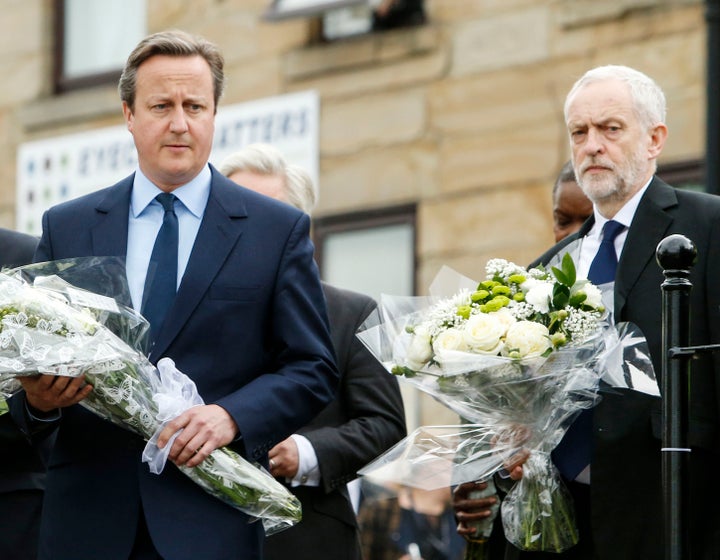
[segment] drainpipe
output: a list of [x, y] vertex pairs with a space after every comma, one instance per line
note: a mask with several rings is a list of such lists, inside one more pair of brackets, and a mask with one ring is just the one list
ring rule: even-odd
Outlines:
[[707, 42], [707, 90], [706, 147], [705, 160], [706, 186], [707, 192], [714, 194], [720, 194], [720, 0], [706, 0]]

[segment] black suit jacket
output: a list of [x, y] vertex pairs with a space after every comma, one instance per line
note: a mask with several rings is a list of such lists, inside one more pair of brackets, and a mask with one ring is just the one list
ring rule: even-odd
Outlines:
[[336, 399], [310, 423], [297, 432], [309, 440], [317, 455], [321, 476], [321, 487], [302, 486], [290, 489], [302, 501], [304, 519], [297, 526], [267, 538], [265, 560], [315, 560], [320, 557], [336, 560], [358, 560], [361, 556], [358, 528], [355, 514], [348, 496], [346, 483], [356, 478], [358, 470], [404, 437], [406, 433], [403, 405], [398, 383], [369, 352], [355, 335], [362, 323], [377, 306], [371, 297], [322, 283], [327, 303], [331, 334], [342, 381]]
[[[17, 490], [44, 489], [44, 474], [49, 442], [43, 441], [37, 446], [33, 446], [30, 440], [17, 428], [10, 414], [5, 414], [0, 417], [0, 448], [2, 452], [3, 459], [0, 463], [0, 494]], [[10, 268], [30, 263], [39, 240], [32, 236], [0, 228], [0, 268]], [[0, 507], [4, 519], [6, 514], [10, 520], [13, 516]]]
[[[36, 557], [37, 541], [37, 533], [39, 526], [39, 514], [45, 482], [46, 463], [52, 443], [54, 426], [49, 425], [38, 429], [35, 443], [19, 430], [10, 414], [5, 414], [0, 417], [0, 453], [2, 457], [0, 464], [0, 542], [5, 543], [5, 549], [1, 556], [10, 560], [31, 560]], [[39, 239], [32, 236], [0, 228], [0, 268], [21, 266], [31, 262]], [[17, 397], [12, 397], [9, 401], [12, 407]]]
[[[661, 400], [630, 392], [604, 392], [594, 412], [592, 474], [590, 497], [592, 532], [595, 556], [578, 556], [573, 549], [560, 557], [623, 560], [664, 558], [662, 489], [661, 484]], [[660, 379], [662, 347], [661, 287], [664, 277], [655, 257], [656, 245], [669, 234], [680, 233], [690, 238], [697, 245], [698, 259], [690, 274], [692, 284], [690, 337], [692, 345], [720, 342], [720, 200], [716, 196], [674, 189], [655, 177], [642, 198], [632, 222], [619, 261], [615, 284], [615, 320], [632, 322], [639, 326], [646, 337], [656, 374]], [[720, 558], [717, 484], [708, 482], [716, 478], [719, 446], [718, 422], [719, 396], [716, 376], [720, 369], [717, 359], [705, 357], [692, 362], [689, 442], [692, 447], [690, 496], [692, 513], [689, 522], [694, 558]], [[591, 216], [578, 233], [562, 241], [534, 263], [546, 263], [569, 243], [587, 234], [594, 223]]]

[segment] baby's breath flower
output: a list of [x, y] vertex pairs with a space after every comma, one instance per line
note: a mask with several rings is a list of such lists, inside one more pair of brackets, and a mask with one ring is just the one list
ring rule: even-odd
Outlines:
[[568, 335], [571, 340], [581, 341], [590, 338], [596, 331], [598, 327], [598, 314], [594, 312], [579, 310], [567, 307], [568, 317], [563, 321], [563, 326]]

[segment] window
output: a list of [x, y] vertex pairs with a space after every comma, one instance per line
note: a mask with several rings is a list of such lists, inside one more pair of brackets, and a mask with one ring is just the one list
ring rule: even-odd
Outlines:
[[273, 0], [264, 17], [270, 20], [277, 20], [300, 17], [320, 16], [329, 10], [351, 6], [367, 5], [369, 0]]
[[[411, 296], [415, 294], [416, 246], [416, 206], [409, 205], [379, 210], [313, 219], [313, 235], [315, 243], [317, 260], [323, 280], [336, 286], [364, 293], [378, 300], [382, 293]], [[408, 385], [401, 383], [400, 387], [402, 392], [408, 429], [411, 430], [422, 424], [423, 408], [431, 399]]]
[[270, 20], [279, 20], [300, 17], [317, 17], [320, 22], [320, 35], [323, 41], [331, 41], [371, 32], [424, 24], [425, 23], [424, 0], [273, 0], [264, 17]]
[[405, 206], [360, 213], [314, 219], [314, 235], [317, 259], [322, 278], [333, 285], [367, 294], [377, 299], [384, 293], [409, 296], [415, 294], [415, 206]]
[[93, 0], [57, 0], [56, 4], [54, 77], [56, 93], [103, 84], [117, 83], [125, 61], [128, 55], [136, 45], [146, 34], [146, 0], [104, 0], [100, 2]]
[[703, 162], [700, 160], [691, 160], [661, 165], [658, 166], [657, 174], [660, 179], [675, 187], [705, 192], [707, 190], [704, 172]]

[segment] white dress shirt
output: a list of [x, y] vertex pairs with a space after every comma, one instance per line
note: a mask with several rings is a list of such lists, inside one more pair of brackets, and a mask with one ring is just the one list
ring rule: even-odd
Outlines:
[[[594, 205], [594, 224], [586, 236], [582, 239], [577, 269], [578, 277], [587, 278], [588, 273], [592, 262], [599, 248], [602, 238], [602, 231], [605, 224], [609, 220], [601, 215]], [[626, 227], [625, 229], [616, 236], [614, 243], [616, 254], [619, 261], [628, 234], [628, 230], [631, 224], [641, 199], [653, 178], [651, 178], [617, 213], [612, 219]]]

